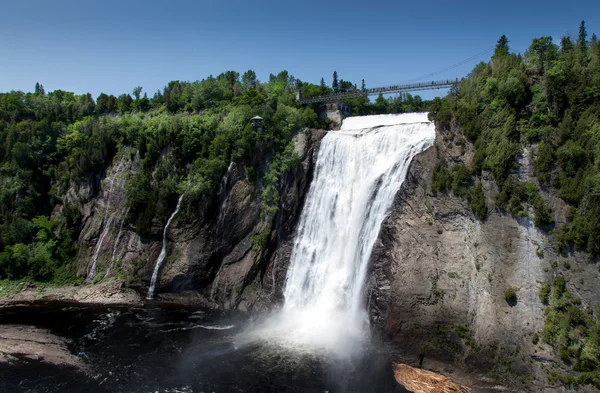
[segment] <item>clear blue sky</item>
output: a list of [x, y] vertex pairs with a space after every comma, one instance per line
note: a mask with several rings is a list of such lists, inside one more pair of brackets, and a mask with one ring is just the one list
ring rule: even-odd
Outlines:
[[[97, 0], [93, 1], [69, 0], [0, 0], [0, 91], [18, 90], [31, 91], [38, 80], [47, 90], [62, 89], [80, 93], [91, 92], [95, 98], [101, 91], [111, 94], [130, 93], [135, 86], [141, 85], [149, 96], [172, 80], [197, 80], [232, 69], [241, 73], [252, 68], [262, 81], [284, 69], [302, 80], [319, 83], [321, 76], [330, 84], [333, 70], [337, 70], [340, 78], [358, 83], [364, 78], [369, 87], [400, 83], [453, 65], [495, 44], [500, 35], [507, 34], [513, 51], [524, 52], [534, 37], [551, 35], [557, 43], [561, 36], [570, 33], [576, 37], [580, 21], [585, 19], [589, 36], [594, 32], [600, 35], [600, 7], [596, 1], [555, 1], [506, 0], [497, 2], [448, 0], [407, 1], [301, 0], [294, 1], [244, 0], [172, 0], [156, 2], [148, 0]], [[461, 77], [471, 70], [475, 62], [431, 78], [438, 79]], [[489, 60], [489, 53], [480, 60]], [[433, 93], [424, 93], [428, 99]]]

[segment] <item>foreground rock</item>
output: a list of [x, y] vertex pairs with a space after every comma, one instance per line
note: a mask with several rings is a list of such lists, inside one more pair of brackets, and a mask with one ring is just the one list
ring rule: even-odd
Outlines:
[[425, 370], [411, 367], [404, 364], [397, 364], [394, 368], [394, 376], [397, 382], [404, 386], [408, 390], [414, 393], [469, 393], [471, 389], [457, 384], [449, 377]]
[[54, 365], [72, 367], [83, 372], [87, 372], [87, 366], [80, 358], [70, 353], [67, 347], [67, 340], [52, 334], [49, 331], [30, 326], [18, 325], [0, 325], [0, 363], [4, 363], [13, 364], [21, 362], [42, 362]]
[[48, 301], [74, 301], [82, 303], [99, 304], [119, 304], [136, 305], [144, 302], [140, 295], [133, 291], [125, 289], [123, 280], [115, 279], [92, 286], [73, 286], [57, 288], [29, 287], [23, 291], [0, 299], [0, 306], [18, 303], [24, 303], [43, 300]]

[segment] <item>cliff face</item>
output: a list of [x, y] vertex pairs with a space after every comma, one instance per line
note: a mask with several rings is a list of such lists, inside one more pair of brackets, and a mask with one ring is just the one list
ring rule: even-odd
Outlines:
[[[291, 249], [291, 236], [312, 173], [318, 142], [324, 133], [317, 130], [307, 130], [294, 137], [295, 148], [301, 163], [286, 173], [279, 187], [280, 200], [277, 213], [272, 220], [262, 219], [260, 212], [260, 195], [245, 177], [245, 168], [232, 163], [222, 180], [216, 197], [198, 206], [185, 206], [175, 217], [167, 232], [167, 256], [158, 280], [156, 293], [166, 299], [175, 297], [179, 301], [190, 301], [220, 308], [263, 309], [279, 298]], [[108, 277], [123, 277], [127, 286], [145, 294], [158, 256], [162, 247], [163, 223], [154, 222], [150, 236], [141, 238], [125, 220], [126, 212], [125, 185], [130, 174], [136, 171], [139, 164], [134, 150], [125, 149], [101, 182], [101, 190], [97, 198], [91, 199], [85, 187], [70, 191], [66, 199], [90, 200], [84, 205], [77, 263], [78, 274], [93, 281], [94, 264], [96, 268], [95, 281]], [[265, 241], [258, 243], [252, 238], [261, 233], [268, 234]]]
[[[598, 269], [581, 255], [559, 256], [550, 235], [540, 230], [527, 218], [516, 218], [493, 209], [497, 187], [492, 179], [484, 173], [481, 180], [490, 213], [484, 222], [477, 220], [466, 201], [450, 193], [433, 195], [430, 190], [433, 169], [437, 161], [470, 163], [474, 149], [456, 130], [444, 131], [437, 129], [435, 145], [414, 159], [405, 182], [396, 196], [392, 212], [383, 225], [373, 255], [372, 271], [367, 286], [371, 322], [397, 344], [399, 358], [431, 368], [457, 367], [473, 375], [492, 377], [494, 381], [520, 388], [528, 386], [534, 390], [541, 388], [545, 380], [543, 365], [562, 368], [562, 362], [554, 356], [551, 347], [533, 338], [544, 328], [544, 307], [538, 296], [540, 286], [557, 275], [564, 275], [568, 282], [568, 289], [589, 304], [596, 304], [600, 299]], [[543, 194], [552, 207], [559, 226], [564, 219], [566, 206], [549, 192]], [[532, 180], [530, 149], [525, 149], [518, 176], [524, 180]], [[517, 302], [505, 301], [505, 290], [510, 287], [516, 288]]]

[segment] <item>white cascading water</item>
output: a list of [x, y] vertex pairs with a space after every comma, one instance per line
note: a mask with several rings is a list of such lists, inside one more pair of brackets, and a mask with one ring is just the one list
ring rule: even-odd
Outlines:
[[174, 218], [178, 213], [180, 209], [182, 200], [184, 196], [183, 194], [179, 197], [175, 211], [171, 215], [168, 220], [163, 230], [163, 242], [161, 251], [155, 265], [152, 277], [151, 282], [146, 299], [149, 300], [153, 299], [155, 287], [159, 272], [161, 266], [166, 256], [168, 243], [167, 240], [167, 231], [169, 226]]
[[279, 336], [279, 341], [296, 348], [325, 349], [342, 356], [351, 353], [367, 336], [369, 326], [363, 295], [365, 280], [374, 243], [378, 237], [381, 224], [390, 211], [395, 196], [406, 176], [410, 163], [414, 156], [432, 145], [435, 135], [434, 124], [427, 119], [427, 112], [410, 114], [355, 117], [345, 119], [341, 131], [329, 132], [323, 139], [319, 149], [315, 172], [300, 219], [294, 244], [284, 292], [285, 302], [281, 313], [257, 334]]
[[[102, 245], [104, 241], [110, 230], [113, 219], [115, 213], [112, 213], [109, 217], [105, 226], [100, 236], [95, 249], [92, 259], [92, 264], [86, 278], [87, 283], [92, 282], [96, 274], [97, 266], [97, 262]], [[112, 193], [116, 177], [118, 176], [122, 167], [126, 153], [123, 153], [119, 162], [114, 171], [114, 173], [110, 180], [110, 186], [107, 193], [106, 198], [107, 201], [103, 217], [104, 221], [109, 211]]]
[[93, 254], [92, 260], [92, 264], [89, 272], [86, 279], [90, 282], [95, 277], [97, 268], [97, 262], [102, 245], [107, 235], [110, 230], [113, 219], [115, 213], [112, 213], [109, 217], [100, 236]]
[[113, 249], [110, 263], [108, 268], [106, 271], [105, 277], [109, 277], [110, 273], [112, 270], [116, 257], [117, 250], [120, 240], [122, 236], [123, 229], [123, 225], [129, 211], [129, 208], [127, 208], [124, 213], [120, 216], [122, 217], [117, 236], [115, 241], [113, 245]]

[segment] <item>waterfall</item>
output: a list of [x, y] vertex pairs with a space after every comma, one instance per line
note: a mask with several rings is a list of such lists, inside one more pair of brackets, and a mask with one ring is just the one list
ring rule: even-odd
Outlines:
[[[97, 266], [97, 261], [101, 247], [110, 229], [115, 213], [113, 212], [109, 217], [105, 226], [102, 231], [95, 249], [91, 260], [92, 264], [86, 278], [86, 282], [90, 283], [94, 278], [96, 274]], [[106, 195], [106, 205], [104, 211], [103, 218], [103, 222], [106, 218], [107, 213], [108, 214], [110, 206], [111, 198], [115, 180], [119, 173], [122, 167], [127, 150], [122, 154], [120, 161], [115, 168], [113, 176], [110, 179], [110, 186]]]
[[168, 220], [163, 230], [163, 243], [161, 251], [155, 265], [147, 297], [147, 300], [151, 300], [153, 297], [156, 283], [158, 276], [159, 271], [162, 264], [166, 256], [167, 248], [167, 231], [169, 226], [171, 222], [180, 210], [181, 204], [184, 194], [179, 197], [175, 211], [171, 215]]
[[122, 235], [123, 225], [126, 219], [129, 209], [128, 207], [122, 215], [122, 217], [117, 236], [113, 246], [113, 249], [110, 263], [105, 275], [105, 277], [108, 277], [113, 267], [116, 256], [117, 248], [120, 241]]
[[99, 256], [99, 253], [105, 238], [110, 230], [113, 218], [115, 213], [112, 213], [109, 217], [105, 226], [100, 236], [95, 249], [92, 259], [92, 264], [89, 272], [87, 276], [87, 282], [91, 282], [96, 274], [97, 264], [97, 260]]
[[390, 211], [395, 195], [404, 181], [412, 158], [432, 144], [435, 135], [434, 126], [427, 118], [427, 113], [414, 114], [370, 116], [345, 119], [341, 131], [328, 133], [321, 142], [315, 172], [298, 225], [284, 291], [285, 301], [281, 320], [293, 333], [294, 341], [335, 350], [342, 349], [365, 337], [369, 325], [363, 295], [365, 280], [374, 243], [378, 237], [381, 224]]

